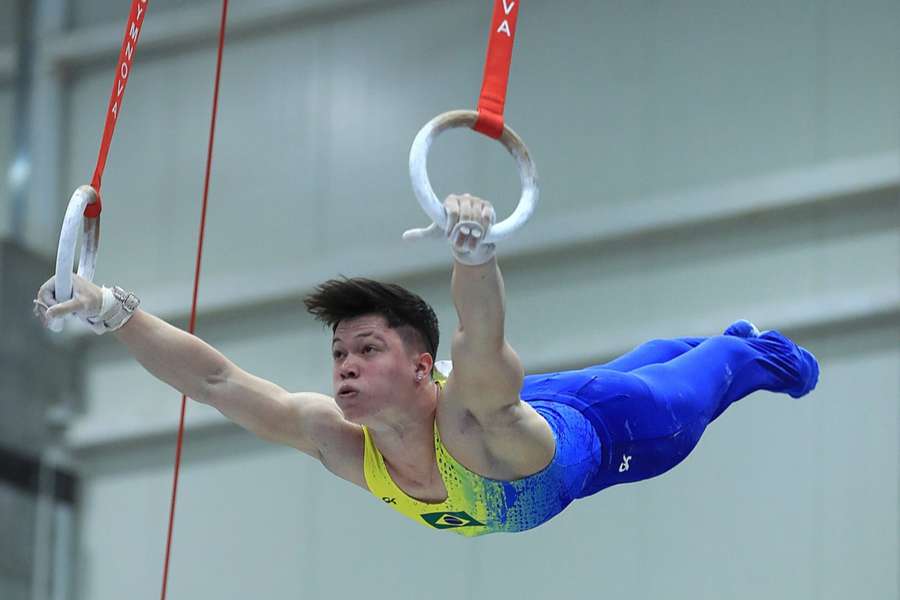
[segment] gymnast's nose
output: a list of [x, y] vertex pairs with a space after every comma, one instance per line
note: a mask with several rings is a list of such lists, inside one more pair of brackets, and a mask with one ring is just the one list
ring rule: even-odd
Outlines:
[[357, 364], [348, 356], [339, 366], [339, 374], [341, 380], [358, 378], [359, 374], [359, 369]]

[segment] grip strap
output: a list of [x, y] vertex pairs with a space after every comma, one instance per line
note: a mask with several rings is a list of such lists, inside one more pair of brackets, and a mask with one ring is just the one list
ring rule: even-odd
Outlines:
[[483, 83], [477, 108], [478, 118], [472, 129], [498, 140], [503, 133], [504, 121], [503, 115], [516, 30], [516, 26], [520, 0], [495, 0], [495, 4], [489, 37]]

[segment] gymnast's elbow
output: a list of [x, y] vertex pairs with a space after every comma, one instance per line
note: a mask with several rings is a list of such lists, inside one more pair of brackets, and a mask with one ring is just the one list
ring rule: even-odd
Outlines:
[[217, 408], [217, 401], [223, 390], [227, 389], [229, 369], [227, 365], [223, 365], [214, 371], [202, 377], [198, 378], [193, 387], [193, 393], [189, 393], [185, 390], [186, 395], [196, 401]]
[[503, 353], [507, 351], [508, 344], [505, 338], [505, 329], [502, 323], [484, 321], [482, 326], [465, 328], [462, 322], [454, 333], [451, 342], [451, 354], [454, 360], [461, 359], [465, 361], [465, 357], [474, 357], [479, 361], [487, 360], [491, 361], [500, 358]]
[[308, 438], [308, 431], [303, 422], [307, 412], [304, 407], [307, 394], [292, 394], [276, 384], [246, 372], [232, 363], [224, 368], [207, 376], [201, 386], [202, 392], [194, 399], [215, 408], [227, 418], [266, 441], [298, 447], [305, 451], [314, 449]]

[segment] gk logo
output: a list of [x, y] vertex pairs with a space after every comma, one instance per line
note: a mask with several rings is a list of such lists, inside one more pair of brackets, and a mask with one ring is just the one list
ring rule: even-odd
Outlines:
[[619, 465], [619, 469], [618, 469], [620, 473], [628, 471], [630, 467], [629, 462], [633, 457], [628, 455], [623, 455], [623, 462]]
[[389, 504], [393, 504], [396, 505], [396, 503], [395, 498], [387, 497], [382, 497], [382, 499], [385, 503]]

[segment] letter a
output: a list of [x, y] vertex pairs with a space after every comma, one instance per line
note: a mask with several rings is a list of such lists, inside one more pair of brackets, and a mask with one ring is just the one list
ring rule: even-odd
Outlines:
[[504, 20], [501, 24], [497, 31], [497, 33], [505, 33], [508, 37], [512, 37], [511, 34], [508, 22], [507, 20]]

